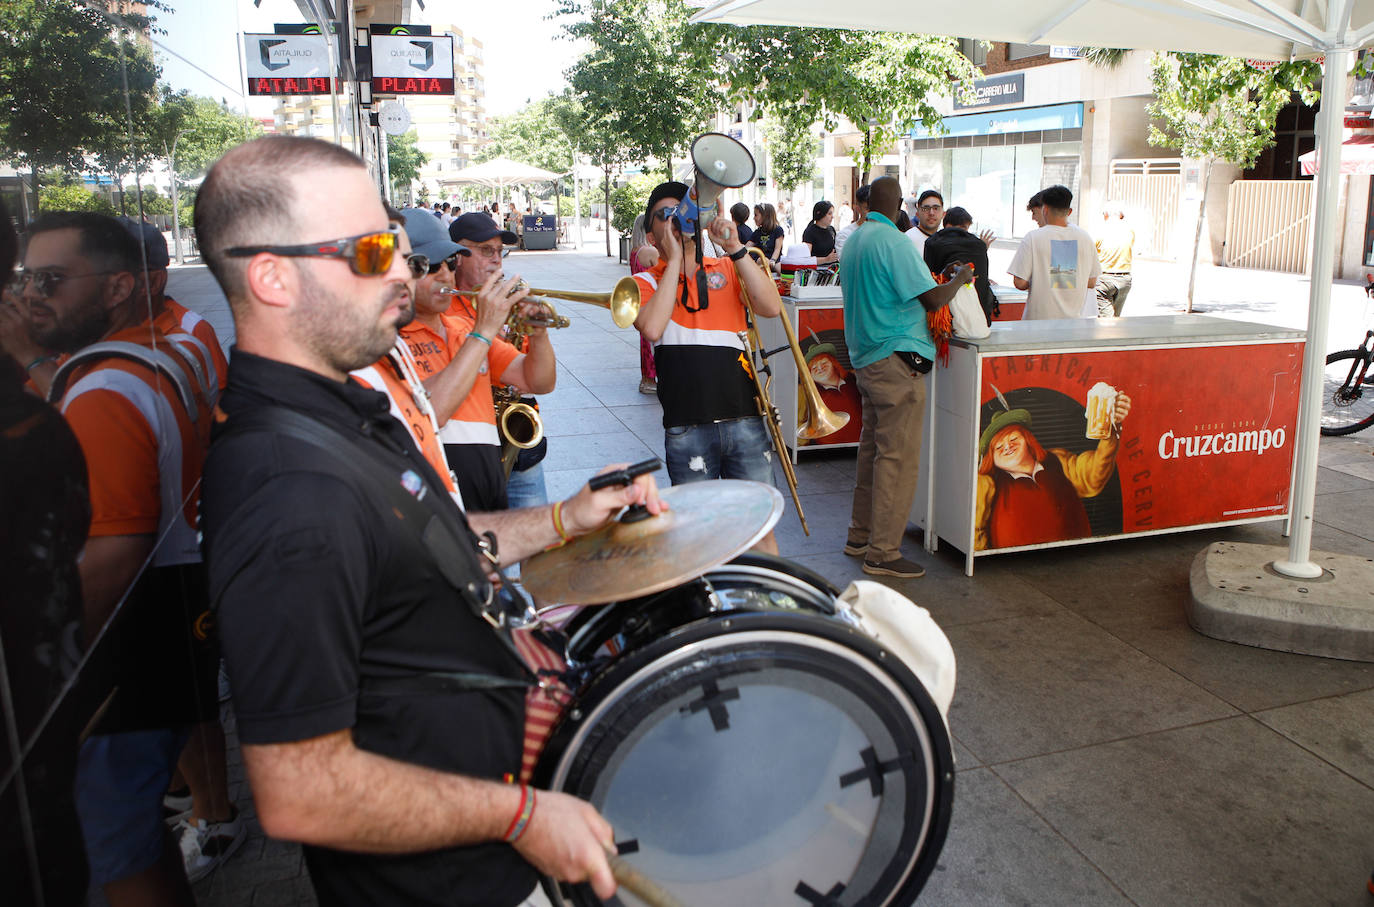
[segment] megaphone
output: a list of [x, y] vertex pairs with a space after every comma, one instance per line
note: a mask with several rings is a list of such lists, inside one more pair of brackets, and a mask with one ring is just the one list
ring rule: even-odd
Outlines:
[[698, 228], [704, 230], [719, 213], [718, 199], [725, 189], [744, 187], [754, 178], [756, 167], [753, 157], [747, 148], [732, 137], [719, 133], [706, 133], [694, 140], [691, 151], [691, 159], [696, 171], [694, 183], [676, 216], [679, 228], [684, 235], [694, 235]]

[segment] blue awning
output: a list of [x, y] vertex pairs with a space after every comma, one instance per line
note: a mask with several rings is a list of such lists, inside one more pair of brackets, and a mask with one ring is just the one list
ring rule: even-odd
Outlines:
[[947, 131], [941, 136], [918, 124], [907, 134], [914, 139], [999, 134], [1083, 127], [1083, 102], [1073, 102], [1039, 107], [1011, 109], [946, 117], [942, 121]]

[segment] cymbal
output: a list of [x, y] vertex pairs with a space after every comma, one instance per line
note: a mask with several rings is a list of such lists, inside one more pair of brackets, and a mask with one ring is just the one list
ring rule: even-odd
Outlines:
[[658, 492], [671, 509], [635, 522], [616, 522], [552, 550], [537, 554], [521, 565], [521, 581], [526, 590], [540, 603], [577, 605], [600, 604], [641, 596], [677, 586], [734, 557], [756, 544], [777, 522], [783, 510], [783, 495], [771, 485], [744, 480], [713, 480], [669, 487]]

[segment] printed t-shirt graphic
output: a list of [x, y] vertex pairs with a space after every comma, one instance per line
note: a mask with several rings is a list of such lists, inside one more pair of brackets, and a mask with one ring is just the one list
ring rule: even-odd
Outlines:
[[[1076, 226], [1049, 225], [1031, 231], [1023, 238], [1008, 268], [1009, 273], [1030, 283], [1024, 315], [1025, 320], [1083, 317], [1089, 300], [1089, 282], [1101, 274], [1095, 244], [1087, 232]], [[1095, 313], [1095, 297], [1092, 304]]]
[[[667, 428], [757, 415], [753, 384], [747, 366], [747, 354], [738, 333], [747, 329], [741, 290], [734, 263], [724, 258], [705, 258], [702, 265], [707, 277], [708, 298], [706, 308], [699, 308], [696, 278], [681, 277], [674, 291], [674, 308], [669, 322], [655, 347], [655, 361], [658, 372], [658, 395], [664, 411], [663, 424]], [[633, 275], [645, 300], [656, 290], [668, 264], [662, 261], [655, 268]], [[682, 305], [683, 285], [687, 288], [687, 306]]]

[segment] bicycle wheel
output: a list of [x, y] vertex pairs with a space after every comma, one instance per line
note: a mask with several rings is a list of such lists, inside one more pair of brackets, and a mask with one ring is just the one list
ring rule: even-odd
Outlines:
[[1367, 354], [1361, 350], [1345, 350], [1327, 355], [1322, 400], [1321, 434], [1329, 436], [1348, 435], [1362, 430], [1374, 423], [1374, 371], [1365, 360]]

